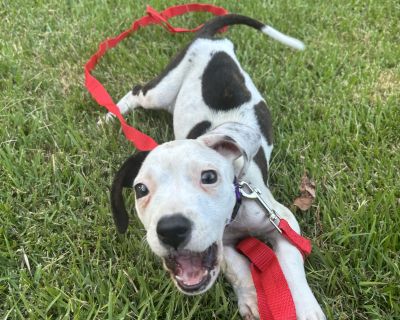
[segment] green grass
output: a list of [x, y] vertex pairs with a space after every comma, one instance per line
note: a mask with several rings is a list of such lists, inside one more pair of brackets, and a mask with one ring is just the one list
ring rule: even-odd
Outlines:
[[[108, 200], [108, 191], [117, 166], [135, 150], [121, 133], [117, 124], [98, 129], [96, 122], [104, 112], [90, 97], [83, 86], [83, 66], [100, 41], [127, 28], [133, 20], [143, 15], [146, 6], [138, 1], [42, 1], [2, 0], [0, 7], [0, 318], [9, 319], [239, 319], [234, 294], [222, 276], [210, 292], [198, 297], [185, 297], [176, 291], [145, 242], [143, 228], [134, 217], [127, 236], [118, 236], [113, 225]], [[296, 213], [305, 234], [313, 240], [314, 250], [306, 265], [309, 282], [329, 319], [399, 319], [400, 311], [399, 231], [400, 219], [400, 110], [399, 106], [400, 92], [400, 6], [398, 1], [236, 1], [216, 1], [231, 11], [255, 17], [305, 41], [308, 49], [303, 52], [295, 52], [245, 27], [231, 28], [228, 34], [236, 45], [239, 59], [266, 98], [274, 117], [275, 141], [271, 177], [273, 193], [279, 201], [292, 208], [302, 173], [306, 169], [317, 183], [317, 199], [310, 211]], [[190, 39], [191, 35], [171, 35], [155, 25], [140, 31], [107, 55], [95, 72], [116, 101], [134, 84], [146, 82], [161, 70], [171, 56]], [[139, 112], [128, 120], [160, 142], [172, 139], [171, 121], [169, 116], [155, 112]], [[192, 14], [172, 21], [177, 25], [194, 26], [208, 18], [207, 14]], [[168, 5], [160, 1], [148, 1], [155, 9], [163, 9]]]

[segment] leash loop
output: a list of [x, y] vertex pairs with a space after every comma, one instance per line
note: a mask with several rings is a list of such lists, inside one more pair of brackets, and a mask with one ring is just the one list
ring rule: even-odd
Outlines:
[[240, 251], [251, 261], [250, 267], [253, 281], [257, 292], [257, 300], [260, 317], [260, 320], [296, 320], [296, 311], [292, 296], [286, 280], [274, 251], [261, 241], [251, 237], [241, 241], [236, 247]]
[[[165, 17], [165, 11], [161, 12], [161, 13], [155, 10], [155, 9], [148, 5], [146, 9], [146, 13], [158, 24], [162, 26], [168, 31], [172, 33], [194, 32], [200, 29], [203, 25], [204, 24], [202, 24], [197, 27], [193, 29], [188, 29], [179, 27], [175, 27], [171, 25], [168, 21], [170, 18], [176, 15], [180, 15], [180, 11], [178, 9], [175, 13], [175, 15], [167, 15], [167, 17]], [[182, 6], [187, 10], [191, 11], [189, 6]]]
[[157, 144], [152, 138], [133, 127], [128, 125], [114, 102], [103, 85], [91, 73], [98, 63], [108, 50], [114, 47], [132, 33], [143, 27], [154, 24], [160, 24], [171, 33], [182, 32], [194, 32], [202, 26], [193, 29], [177, 28], [172, 26], [168, 21], [170, 18], [190, 12], [209, 12], [215, 15], [224, 15], [228, 13], [226, 9], [217, 6], [205, 4], [189, 4], [170, 7], [159, 13], [149, 5], [146, 10], [147, 15], [134, 21], [129, 29], [124, 31], [115, 37], [107, 39], [101, 42], [96, 53], [92, 55], [85, 65], [84, 69], [85, 73], [85, 85], [94, 100], [100, 105], [104, 107], [110, 112], [115, 115], [120, 122], [122, 130], [127, 139], [132, 142], [137, 149], [143, 151], [149, 151], [155, 148]]

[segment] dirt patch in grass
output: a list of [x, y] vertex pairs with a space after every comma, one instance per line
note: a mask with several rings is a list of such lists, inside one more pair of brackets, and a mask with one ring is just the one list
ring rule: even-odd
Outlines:
[[375, 83], [373, 92], [371, 94], [370, 98], [373, 103], [383, 102], [384, 104], [391, 96], [400, 95], [400, 77], [397, 71], [393, 69], [388, 69], [382, 71], [379, 75]]

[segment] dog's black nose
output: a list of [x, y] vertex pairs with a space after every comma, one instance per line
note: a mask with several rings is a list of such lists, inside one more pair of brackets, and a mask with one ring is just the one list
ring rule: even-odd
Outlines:
[[180, 214], [175, 214], [170, 216], [161, 218], [158, 222], [156, 231], [161, 242], [172, 247], [176, 249], [180, 246], [186, 244], [190, 237], [191, 231], [191, 221], [182, 215]]

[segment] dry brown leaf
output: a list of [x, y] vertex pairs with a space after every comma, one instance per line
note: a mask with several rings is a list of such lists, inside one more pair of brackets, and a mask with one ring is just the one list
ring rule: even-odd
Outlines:
[[307, 172], [305, 171], [301, 179], [300, 189], [301, 195], [297, 198], [294, 200], [293, 204], [299, 208], [300, 210], [305, 211], [309, 209], [314, 201], [314, 200], [316, 196], [316, 186], [314, 181], [309, 178]]
[[296, 198], [293, 203], [296, 206], [301, 210], [304, 211], [308, 210], [311, 206], [313, 202], [314, 199], [310, 197], [307, 197], [301, 196], [297, 198]]

